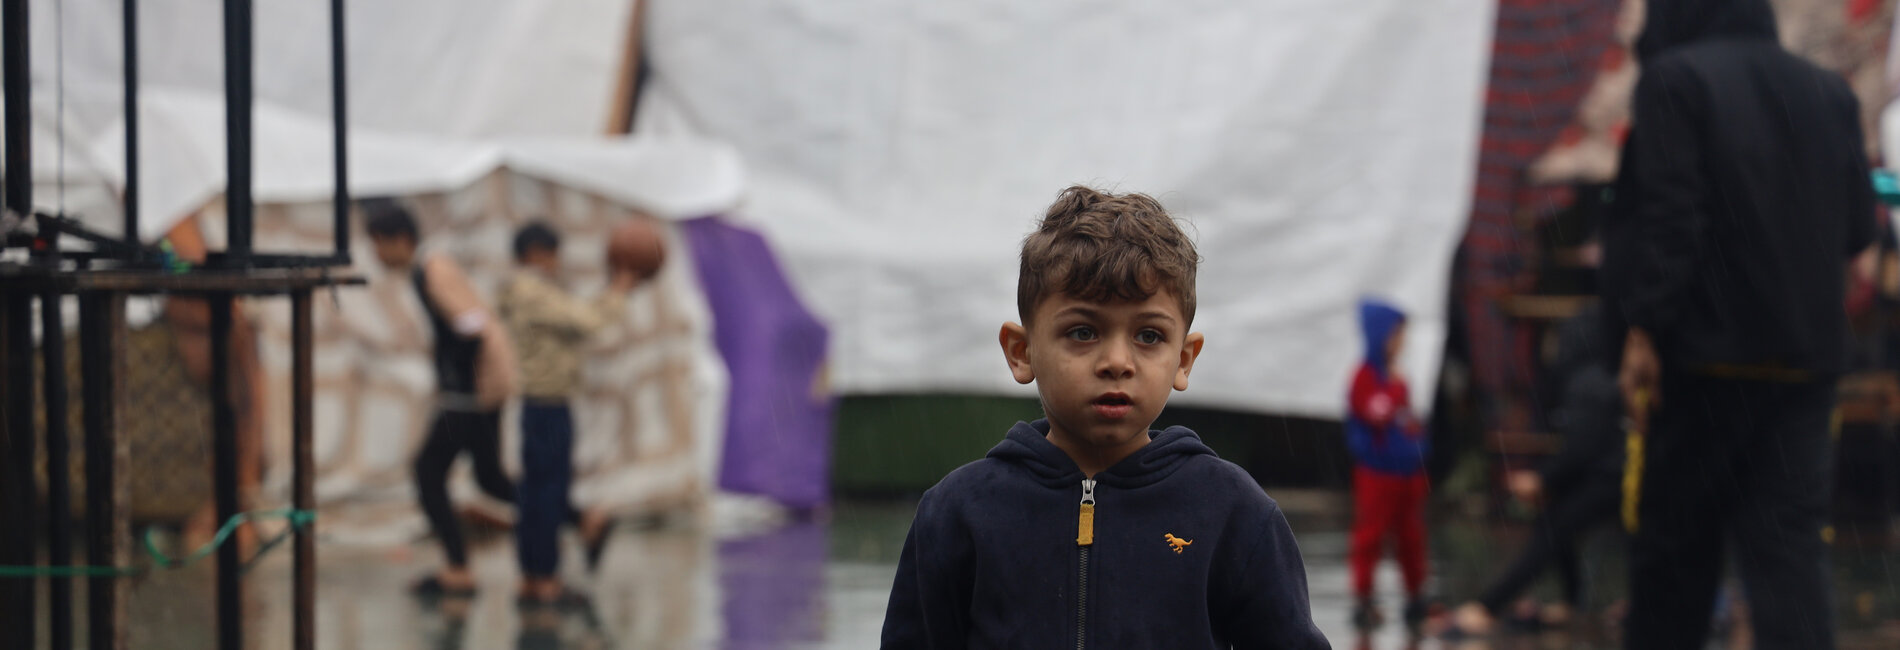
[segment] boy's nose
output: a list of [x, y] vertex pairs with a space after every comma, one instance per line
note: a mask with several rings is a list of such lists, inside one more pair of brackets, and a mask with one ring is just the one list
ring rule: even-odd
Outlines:
[[1135, 371], [1132, 351], [1126, 343], [1110, 343], [1102, 347], [1102, 352], [1098, 359], [1097, 375], [1109, 379], [1132, 377]]

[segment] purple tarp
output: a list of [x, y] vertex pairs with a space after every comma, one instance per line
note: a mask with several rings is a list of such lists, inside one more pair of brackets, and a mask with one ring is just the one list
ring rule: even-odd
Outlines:
[[828, 502], [833, 403], [829, 395], [814, 395], [814, 384], [827, 354], [827, 329], [798, 301], [765, 240], [755, 232], [738, 227], [716, 216], [685, 221], [681, 226], [712, 313], [715, 342], [731, 374], [727, 429], [718, 483], [723, 490], [766, 496], [792, 508], [810, 508]]

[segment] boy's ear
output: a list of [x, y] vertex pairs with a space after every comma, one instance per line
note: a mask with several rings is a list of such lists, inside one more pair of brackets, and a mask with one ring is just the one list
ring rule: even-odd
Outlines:
[[1174, 389], [1178, 391], [1184, 391], [1188, 388], [1190, 372], [1203, 347], [1205, 339], [1203, 333], [1195, 332], [1187, 335], [1181, 354], [1180, 363], [1173, 384]]
[[999, 333], [999, 341], [1014, 379], [1020, 384], [1028, 384], [1035, 380], [1033, 369], [1030, 364], [1028, 348], [1028, 335], [1024, 326], [1014, 322], [1005, 322]]

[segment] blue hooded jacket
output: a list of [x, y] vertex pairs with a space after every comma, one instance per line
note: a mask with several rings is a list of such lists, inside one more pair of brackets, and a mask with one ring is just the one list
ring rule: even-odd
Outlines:
[[[1046, 439], [1047, 420], [1016, 424], [986, 457], [953, 471], [922, 497], [902, 552], [885, 619], [881, 648], [930, 648], [1263, 648], [1316, 649], [1330, 646], [1312, 622], [1303, 560], [1284, 515], [1247, 472], [1215, 455], [1194, 432], [1180, 426], [1152, 432], [1147, 446], [1089, 480], [1068, 455]], [[1079, 527], [1085, 491], [1092, 495], [1092, 541], [1084, 545]]]
[[1380, 301], [1368, 299], [1360, 303], [1360, 322], [1366, 348], [1365, 361], [1356, 374], [1349, 392], [1346, 434], [1349, 449], [1360, 466], [1388, 474], [1410, 476], [1422, 470], [1428, 447], [1427, 437], [1410, 406], [1409, 393], [1402, 378], [1392, 372], [1390, 359], [1386, 359], [1386, 341], [1394, 330], [1405, 322], [1405, 315], [1398, 309]]

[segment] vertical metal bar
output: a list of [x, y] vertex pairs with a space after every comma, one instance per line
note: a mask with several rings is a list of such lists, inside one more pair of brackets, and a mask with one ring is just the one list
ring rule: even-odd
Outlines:
[[[30, 410], [30, 401], [17, 400], [11, 386], [16, 385], [11, 360], [20, 354], [12, 348], [15, 342], [11, 336], [14, 306], [11, 292], [0, 292], [0, 377], [7, 381], [0, 385], [0, 523], [18, 521], [15, 511], [14, 446], [14, 413], [24, 405]], [[22, 580], [0, 578], [0, 611], [23, 611], [12, 601], [17, 595], [17, 586]], [[18, 553], [14, 550], [19, 540], [16, 535], [0, 536], [0, 564], [15, 564]], [[11, 636], [15, 632], [0, 627], [0, 645], [21, 645], [21, 641]], [[29, 637], [24, 644], [30, 645], [32, 641]]]
[[[42, 368], [45, 414], [45, 431], [47, 492], [48, 558], [50, 566], [61, 567], [72, 565], [72, 511], [70, 505], [70, 479], [68, 413], [68, 385], [64, 323], [61, 294], [50, 291], [42, 294], [40, 303]], [[73, 639], [73, 579], [69, 577], [49, 577], [49, 639], [54, 650], [71, 650]]]
[[122, 0], [123, 24], [123, 91], [125, 135], [125, 175], [123, 200], [124, 210], [124, 225], [123, 238], [126, 244], [136, 245], [140, 242], [139, 187], [139, 137], [138, 92], [137, 0]]
[[249, 267], [252, 248], [253, 199], [252, 194], [252, 0], [223, 0], [227, 178], [226, 202], [227, 242], [224, 258], [233, 268]]
[[31, 86], [29, 57], [30, 51], [28, 6], [30, 0], [5, 0], [0, 5], [0, 53], [0, 84], [4, 91], [5, 173], [5, 207], [22, 218], [30, 217], [32, 206], [31, 141]]
[[345, 64], [345, 24], [343, 0], [330, 0], [333, 134], [334, 140], [334, 191], [333, 195], [335, 258], [339, 264], [348, 265], [350, 258], [350, 236], [349, 221], [350, 207], [347, 168], [347, 105], [346, 98], [347, 80]]
[[[292, 401], [293, 507], [307, 512], [315, 508], [313, 484], [315, 476], [312, 443], [314, 424], [313, 395], [314, 386], [313, 373], [312, 294], [311, 289], [297, 289], [292, 294]], [[314, 612], [316, 580], [315, 531], [307, 526], [295, 532], [293, 591], [293, 650], [315, 650], [315, 623]]]
[[[124, 507], [130, 495], [118, 471], [129, 462], [129, 448], [118, 434], [117, 417], [122, 411], [126, 337], [123, 293], [82, 293], [80, 323], [85, 472], [88, 564], [95, 566], [126, 566], [129, 562], [129, 511]], [[123, 577], [92, 577], [88, 587], [88, 638], [90, 650], [122, 650], [127, 647], [125, 620], [129, 581]]]
[[[38, 519], [35, 474], [36, 440], [34, 422], [36, 395], [34, 376], [32, 322], [33, 294], [16, 291], [4, 293], [6, 408], [5, 435], [0, 445], [6, 452], [4, 469], [0, 471], [0, 522], [6, 522], [8, 533], [0, 536], [0, 564], [28, 566], [37, 564]], [[37, 604], [37, 579], [31, 578], [0, 579], [0, 611], [14, 613], [15, 620], [0, 628], [0, 648], [36, 648]]]
[[[214, 495], [218, 522], [221, 526], [239, 512], [237, 477], [237, 426], [232, 386], [231, 345], [233, 294], [213, 293], [206, 296], [211, 313], [211, 395], [213, 407]], [[224, 650], [240, 650], [243, 646], [242, 603], [239, 549], [235, 542], [227, 542], [217, 549], [216, 603], [219, 649]]]

